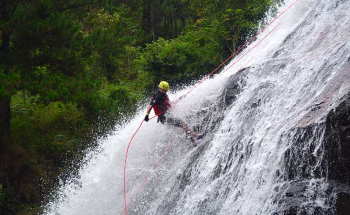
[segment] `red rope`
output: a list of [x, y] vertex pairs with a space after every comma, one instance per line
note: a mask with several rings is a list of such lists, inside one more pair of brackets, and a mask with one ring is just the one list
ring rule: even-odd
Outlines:
[[126, 174], [126, 166], [128, 153], [130, 145], [133, 139], [139, 130], [142, 125], [144, 121], [143, 119], [140, 125], [137, 130], [132, 137], [128, 145], [125, 158], [124, 171], [124, 196], [125, 210], [125, 214], [127, 214], [126, 196], [125, 182]]
[[221, 73], [219, 74], [222, 74], [232, 67], [234, 65], [239, 61], [253, 49], [258, 45], [268, 36], [280, 25], [280, 23], [272, 29], [265, 37], [256, 44], [241, 57], [230, 66], [225, 70]]
[[[141, 185], [129, 201], [127, 205], [125, 206], [128, 207], [131, 203], [133, 199], [134, 199], [136, 195], [141, 189], [148, 179], [152, 173], [153, 172], [150, 172]], [[168, 145], [162, 155], [159, 159], [158, 161], [154, 166], [152, 170], [154, 170], [163, 158], [166, 153], [172, 144], [175, 138], [173, 137], [171, 142]], [[121, 215], [125, 212], [123, 210], [120, 215]]]
[[[230, 59], [234, 56], [242, 49], [261, 33], [264, 30], [269, 26], [276, 20], [281, 16], [288, 10], [296, 3], [300, 0], [297, 0], [293, 3], [285, 10], [271, 22], [260, 31], [246, 43], [238, 50], [221, 64], [213, 71], [202, 79], [197, 85], [196, 85], [188, 92], [184, 95], [187, 95], [206, 79], [216, 71]], [[130, 203], [137, 193], [142, 187], [148, 179], [149, 178], [151, 173], [149, 174], [137, 191], [131, 199], [127, 205], [126, 200], [126, 190], [125, 186], [126, 172], [126, 167], [128, 151], [131, 143], [133, 139], [142, 125], [144, 121], [145, 120], [143, 120], [140, 125], [136, 132], [135, 132], [128, 145], [125, 158], [124, 169], [124, 194], [125, 214], [127, 215], [127, 208]], [[254, 48], [271, 33], [279, 26], [277, 25], [274, 29], [267, 34], [262, 40], [246, 53], [237, 61], [235, 63], [237, 62]], [[162, 156], [153, 168], [154, 170], [158, 164], [161, 160], [172, 143], [174, 139], [173, 139], [166, 149]], [[234, 65], [234, 64], [224, 71], [224, 72]], [[152, 119], [159, 115], [157, 115], [153, 117], [149, 119]]]
[[216, 71], [224, 64], [230, 59], [234, 56], [243, 48], [248, 44], [254, 39], [263, 31], [268, 27], [274, 22], [288, 10], [296, 3], [300, 0], [297, 0], [294, 2], [278, 16], [272, 21], [267, 25], [253, 37], [239, 49], [232, 55], [220, 65], [213, 71], [202, 79], [199, 83], [192, 88], [186, 95], [190, 93], [192, 91], [200, 84]]
[[246, 67], [246, 65], [250, 63], [254, 58], [253, 56], [249, 61], [238, 70], [239, 72], [242, 68]]
[[[129, 148], [133, 139], [139, 130], [145, 120], [142, 120], [141, 124], [140, 125], [134, 134], [129, 142], [126, 153], [124, 167], [124, 200], [125, 210], [125, 214], [127, 215], [127, 211], [126, 196], [126, 169], [127, 159]], [[151, 118], [150, 119], [150, 120], [162, 114], [162, 113], [159, 114]]]

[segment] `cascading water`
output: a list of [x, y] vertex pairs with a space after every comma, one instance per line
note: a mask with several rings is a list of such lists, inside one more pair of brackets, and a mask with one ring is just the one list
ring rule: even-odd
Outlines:
[[[181, 129], [160, 125], [154, 120], [143, 124], [130, 146], [126, 171], [126, 190], [127, 202], [136, 193], [146, 177], [151, 172], [151, 176], [128, 207], [127, 214], [228, 214], [243, 215], [262, 214], [349, 214], [350, 192], [349, 186], [350, 180], [346, 146], [350, 141], [350, 0], [300, 0], [249, 47], [256, 45], [274, 26], [280, 23], [277, 29], [248, 54], [226, 72], [200, 84], [178, 104], [174, 112], [198, 132], [207, 132], [203, 144], [194, 148]], [[145, 111], [144, 107], [132, 121], [101, 142], [101, 151], [88, 157], [93, 157], [80, 171], [78, 182], [62, 186], [60, 193], [62, 197], [48, 205], [47, 214], [124, 214], [123, 175], [124, 161], [127, 144], [143, 118]], [[152, 169], [174, 137], [171, 146], [156, 168]], [[175, 100], [190, 88], [170, 95], [170, 99]], [[287, 0], [281, 11], [295, 1]], [[238, 70], [249, 61], [248, 67]]]

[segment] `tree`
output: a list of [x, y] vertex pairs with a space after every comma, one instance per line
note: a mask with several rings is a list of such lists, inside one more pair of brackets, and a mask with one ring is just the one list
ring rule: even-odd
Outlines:
[[265, 15], [266, 11], [270, 8], [272, 4], [272, 0], [213, 0], [205, 0], [201, 1], [195, 0], [191, 0], [192, 4], [196, 9], [196, 10], [199, 15], [199, 19], [204, 19], [203, 23], [215, 23], [221, 26], [221, 34], [223, 38], [228, 44], [226, 47], [232, 53], [234, 53], [238, 47], [244, 44], [246, 37], [250, 35], [252, 31], [256, 30], [258, 23]]
[[103, 9], [91, 11], [87, 15], [82, 21], [84, 28], [84, 35], [90, 38], [92, 49], [95, 55], [95, 65], [90, 65], [94, 67], [94, 71], [95, 75], [107, 77], [108, 80], [112, 82], [118, 83], [128, 75], [124, 71], [130, 71], [131, 63], [130, 64], [131, 58], [129, 50], [128, 52], [128, 47], [136, 45], [139, 40], [142, 33], [140, 29], [139, 24], [136, 20], [132, 18], [134, 15], [129, 8], [122, 4], [119, 8], [115, 8], [113, 12], [109, 12]]
[[146, 42], [154, 42], [160, 38], [169, 39], [174, 39], [182, 33], [185, 26], [187, 17], [190, 13], [189, 5], [190, 5], [188, 0], [145, 0], [143, 7], [142, 28], [151, 39]]
[[2, 4], [1, 15], [0, 13], [1, 26], [0, 30], [2, 35], [1, 42], [1, 52], [0, 57], [1, 61], [0, 68], [0, 154], [3, 153], [7, 145], [9, 145], [11, 141], [10, 129], [11, 111], [10, 107], [11, 99], [11, 93], [14, 87], [13, 81], [16, 77], [9, 68], [11, 66], [10, 51], [10, 37], [12, 33], [12, 30], [9, 26], [14, 12], [17, 8], [19, 4], [19, 1], [3, 0]]
[[36, 1], [36, 2], [20, 0], [16, 1], [4, 0], [2, 3], [0, 30], [2, 34], [1, 45], [0, 80], [0, 147], [3, 153], [11, 143], [11, 134], [10, 130], [11, 114], [11, 96], [18, 91], [26, 90], [33, 95], [39, 96], [39, 100], [45, 102], [61, 100], [68, 100], [70, 94], [79, 94], [79, 90], [87, 83], [80, 80], [86, 79], [86, 75], [82, 75], [84, 70], [82, 62], [85, 58], [82, 47], [86, 41], [82, 33], [82, 26], [77, 22], [72, 19], [67, 11], [83, 7], [88, 2], [50, 1]]

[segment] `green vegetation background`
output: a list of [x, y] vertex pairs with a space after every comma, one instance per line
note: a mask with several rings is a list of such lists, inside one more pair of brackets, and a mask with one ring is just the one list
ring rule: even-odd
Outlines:
[[209, 73], [246, 42], [246, 39], [257, 31], [259, 22], [277, 1], [273, 0], [110, 0], [38, 0], [31, 1], [20, 0], [1, 0], [0, 19], [0, 184], [0, 214], [35, 214], [42, 213], [42, 207], [61, 182], [65, 182], [71, 175], [77, 174], [78, 167], [87, 150], [93, 150], [96, 145], [96, 140], [112, 130], [116, 124], [122, 125], [134, 114], [138, 104], [144, 102], [156, 88], [159, 81], [166, 80], [173, 86], [179, 87]]

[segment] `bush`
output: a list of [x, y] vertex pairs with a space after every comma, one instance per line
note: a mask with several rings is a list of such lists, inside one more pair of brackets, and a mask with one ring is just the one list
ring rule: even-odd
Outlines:
[[215, 31], [208, 29], [196, 29], [196, 27], [188, 28], [185, 34], [176, 39], [170, 40], [165, 40], [161, 38], [152, 44], [148, 44], [142, 57], [143, 60], [144, 70], [149, 71], [156, 83], [158, 80], [166, 80], [173, 83], [179, 84], [183, 82], [187, 83], [195, 78], [210, 73], [220, 62], [217, 51], [217, 45], [215, 41]]

